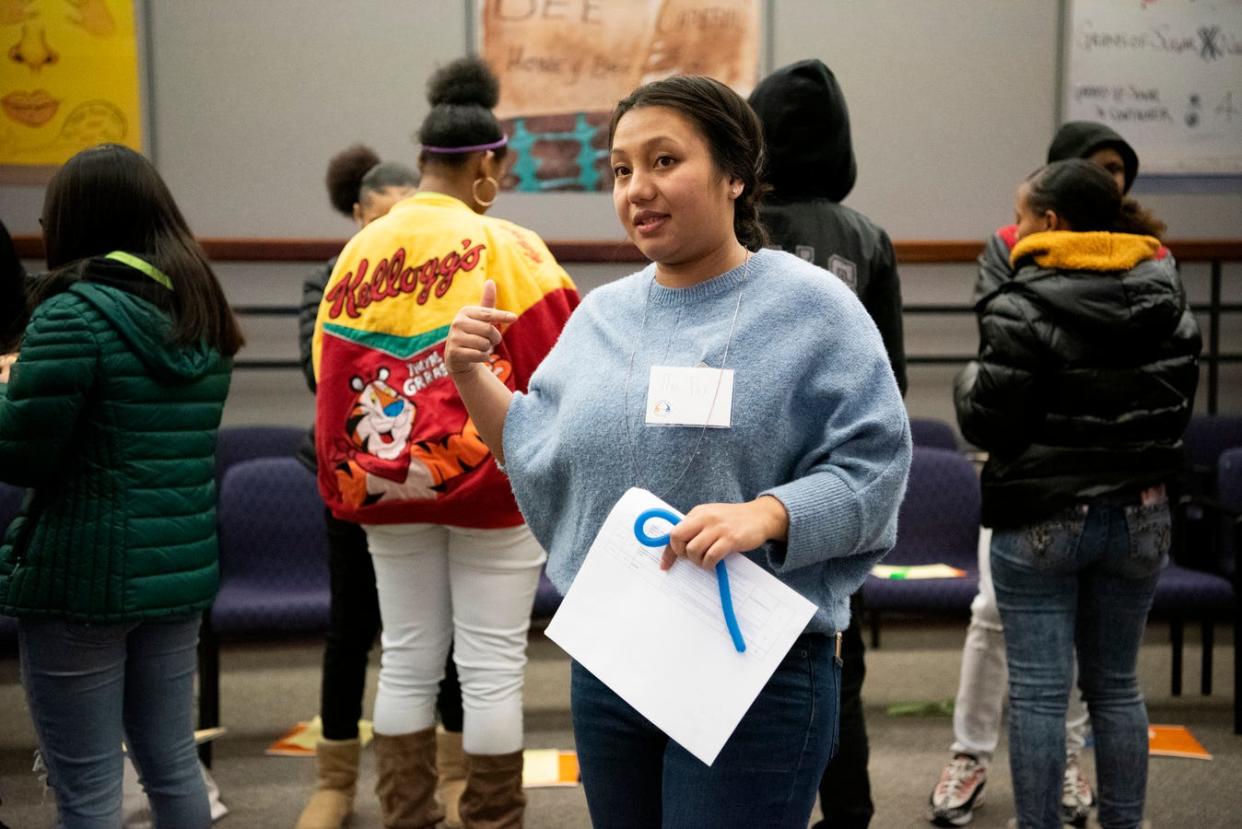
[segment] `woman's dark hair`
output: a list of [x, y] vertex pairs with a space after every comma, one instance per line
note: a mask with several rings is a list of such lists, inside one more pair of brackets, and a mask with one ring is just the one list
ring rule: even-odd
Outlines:
[[715, 163], [725, 174], [743, 182], [743, 190], [734, 203], [734, 229], [738, 242], [755, 252], [767, 244], [767, 235], [759, 218], [758, 206], [761, 198], [769, 188], [760, 179], [764, 161], [762, 124], [744, 99], [723, 83], [705, 76], [675, 76], [639, 87], [615, 106], [609, 127], [608, 144], [611, 148], [617, 125], [624, 114], [640, 107], [659, 106], [675, 110], [691, 121], [705, 138]]
[[171, 278], [174, 288], [169, 309], [172, 320], [171, 342], [188, 345], [203, 341], [228, 357], [236, 353], [245, 342], [234, 315], [200, 245], [194, 239], [169, 190], [152, 164], [142, 155], [123, 145], [105, 144], [79, 152], [61, 167], [48, 185], [42, 217], [48, 265], [52, 270], [66, 270], [72, 262], [120, 250], [143, 257]]
[[[504, 135], [492, 111], [499, 101], [499, 81], [485, 62], [476, 57], [464, 57], [456, 60], [438, 69], [428, 82], [427, 92], [431, 109], [417, 133], [417, 141], [424, 146], [446, 148], [478, 146], [499, 141]], [[424, 150], [419, 157], [420, 165], [430, 163], [453, 167], [461, 167], [470, 153], [437, 153]], [[503, 146], [493, 150], [497, 157], [503, 157], [507, 149]]]
[[1161, 236], [1166, 226], [1138, 204], [1134, 199], [1122, 196], [1112, 176], [1097, 164], [1083, 159], [1067, 159], [1049, 164], [1031, 174], [1027, 181], [1027, 205], [1037, 214], [1049, 209], [1064, 219], [1074, 231], [1108, 231]]
[[366, 193], [383, 191], [391, 187], [417, 187], [420, 180], [418, 172], [403, 164], [389, 161], [376, 164], [362, 177], [359, 188], [359, 197]]
[[419, 182], [419, 174], [408, 166], [395, 162], [382, 162], [373, 149], [361, 144], [356, 144], [331, 157], [326, 174], [326, 182], [332, 206], [343, 215], [352, 218], [354, 205], [360, 202], [364, 193], [381, 191], [391, 187], [416, 187]]
[[24, 330], [27, 318], [26, 294], [27, 278], [25, 272], [6, 227], [0, 221], [0, 354], [8, 353], [14, 349]]
[[348, 218], [352, 218], [354, 205], [359, 201], [361, 184], [365, 175], [382, 161], [375, 151], [362, 144], [355, 144], [335, 155], [329, 161], [325, 181], [333, 208]]

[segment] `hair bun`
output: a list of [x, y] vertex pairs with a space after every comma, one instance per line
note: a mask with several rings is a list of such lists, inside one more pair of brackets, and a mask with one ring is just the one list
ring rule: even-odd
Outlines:
[[351, 217], [354, 203], [359, 200], [359, 193], [363, 176], [382, 161], [375, 151], [363, 144], [355, 144], [330, 158], [325, 178], [330, 200], [333, 207], [344, 216]]
[[489, 110], [493, 109], [499, 101], [499, 81], [484, 61], [476, 57], [467, 57], [458, 59], [438, 69], [428, 83], [428, 99], [432, 106], [447, 105], [477, 105]]

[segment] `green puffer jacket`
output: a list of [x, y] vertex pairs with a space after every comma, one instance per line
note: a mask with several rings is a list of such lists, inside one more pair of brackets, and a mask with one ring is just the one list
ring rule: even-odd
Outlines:
[[211, 605], [218, 585], [214, 468], [216, 434], [230, 380], [231, 361], [206, 346], [186, 347], [168, 345], [169, 317], [142, 295], [156, 285], [148, 277], [120, 263], [94, 258], [83, 267], [84, 277], [40, 304], [31, 318], [6, 390], [0, 385], [0, 480], [30, 489], [23, 515], [12, 523], [0, 548], [0, 613], [17, 616], [58, 617], [80, 622], [111, 623], [192, 614]]

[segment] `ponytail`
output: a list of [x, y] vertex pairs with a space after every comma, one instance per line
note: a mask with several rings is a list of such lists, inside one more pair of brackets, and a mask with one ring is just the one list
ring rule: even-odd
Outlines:
[[1154, 216], [1150, 211], [1143, 207], [1133, 198], [1127, 197], [1122, 202], [1113, 230], [1117, 232], [1146, 235], [1161, 239], [1167, 229], [1167, 225]]

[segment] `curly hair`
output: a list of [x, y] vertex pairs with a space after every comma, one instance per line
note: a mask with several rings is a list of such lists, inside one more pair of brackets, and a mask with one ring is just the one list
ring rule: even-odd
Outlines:
[[333, 156], [329, 161], [325, 181], [333, 208], [348, 218], [353, 216], [353, 205], [358, 202], [363, 179], [366, 174], [382, 161], [374, 150], [364, 144], [355, 144]]

